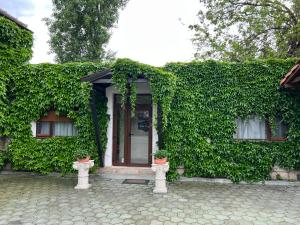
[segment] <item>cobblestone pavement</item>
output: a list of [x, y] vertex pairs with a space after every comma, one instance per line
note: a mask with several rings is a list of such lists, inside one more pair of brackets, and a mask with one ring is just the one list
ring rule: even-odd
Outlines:
[[0, 175], [0, 224], [59, 224], [63, 225], [72, 224], [76, 225], [83, 224], [146, 224], [224, 224], [231, 225], [244, 224], [288, 224], [300, 224], [300, 186], [280, 186], [246, 185], [199, 183], [175, 183], [169, 184], [169, 193], [165, 195], [152, 194], [153, 183], [145, 185], [122, 184], [122, 180], [114, 180], [92, 179], [92, 188], [88, 190], [73, 190], [77, 179], [40, 176]]

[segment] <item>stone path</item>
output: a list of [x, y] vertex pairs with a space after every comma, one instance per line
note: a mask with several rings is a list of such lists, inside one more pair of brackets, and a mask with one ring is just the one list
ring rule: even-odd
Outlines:
[[300, 225], [300, 186], [274, 186], [221, 184], [201, 183], [175, 183], [169, 184], [169, 193], [165, 195], [152, 194], [153, 183], [145, 185], [121, 184], [122, 180], [114, 180], [92, 179], [93, 187], [87, 191], [73, 190], [77, 179], [41, 176], [9, 175], [0, 175], [0, 224], [29, 224], [59, 224], [63, 225], [98, 224], [143, 224], [147, 225], [174, 224], [220, 224], [235, 225], [262, 224], [267, 225], [272, 224]]

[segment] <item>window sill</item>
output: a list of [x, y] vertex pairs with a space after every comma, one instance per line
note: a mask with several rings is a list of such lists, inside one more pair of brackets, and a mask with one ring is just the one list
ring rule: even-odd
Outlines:
[[74, 136], [39, 136], [33, 137], [39, 139], [44, 139], [58, 137], [62, 138], [63, 137], [69, 138], [72, 137], [77, 137], [77, 135], [72, 135]]
[[264, 139], [233, 139], [236, 141], [249, 141], [262, 142], [268, 141], [270, 140]]
[[233, 139], [236, 141], [248, 141], [252, 142], [250, 141], [257, 142], [284, 142], [289, 140], [286, 138], [273, 138], [271, 139]]
[[273, 142], [284, 142], [289, 140], [286, 138], [271, 138], [270, 141]]
[[41, 139], [50, 138], [52, 136], [46, 135], [37, 135], [35, 138]]

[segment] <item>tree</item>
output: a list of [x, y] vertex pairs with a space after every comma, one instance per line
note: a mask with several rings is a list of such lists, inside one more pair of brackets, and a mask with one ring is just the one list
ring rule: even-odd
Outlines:
[[118, 10], [124, 7], [129, 0], [52, 0], [53, 6], [53, 13], [51, 18], [46, 18], [45, 21], [48, 26], [50, 35], [50, 46], [51, 52], [56, 54], [56, 61], [62, 63], [72, 61], [96, 61], [104, 59], [111, 56], [111, 52], [106, 52], [105, 47], [110, 37], [110, 30], [118, 19]]
[[190, 28], [196, 32], [193, 41], [197, 47], [196, 58], [212, 58], [224, 60], [240, 61], [252, 58], [279, 57], [279, 58], [296, 57], [300, 57], [300, 0], [200, 0], [201, 8], [198, 14], [199, 23], [194, 25], [190, 25]]

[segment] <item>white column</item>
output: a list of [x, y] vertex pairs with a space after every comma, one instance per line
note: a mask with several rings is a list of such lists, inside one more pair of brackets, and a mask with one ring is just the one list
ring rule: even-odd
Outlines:
[[166, 173], [169, 169], [169, 164], [168, 162], [165, 164], [152, 164], [151, 170], [155, 172], [155, 187], [153, 191], [155, 193], [167, 193], [166, 178]]
[[73, 162], [73, 168], [77, 170], [78, 170], [78, 183], [75, 187], [75, 189], [87, 189], [92, 186], [89, 183], [89, 169], [94, 166], [94, 160], [90, 160], [87, 162], [83, 162], [83, 163], [76, 161], [77, 162]]

